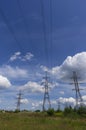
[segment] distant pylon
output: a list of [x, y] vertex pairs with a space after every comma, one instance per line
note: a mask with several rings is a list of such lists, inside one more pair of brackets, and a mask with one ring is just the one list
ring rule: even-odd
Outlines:
[[21, 98], [22, 94], [20, 90], [18, 95], [17, 102], [17, 109], [16, 110], [20, 111]]
[[45, 105], [46, 101], [47, 100], [49, 104], [49, 108], [50, 110], [51, 106], [49, 94], [48, 90], [49, 88], [49, 82], [48, 81], [49, 77], [47, 75], [47, 70], [45, 73], [45, 78], [44, 76], [45, 81], [43, 82], [45, 89], [43, 102], [43, 111], [47, 110], [45, 108], [46, 103]]
[[65, 97], [65, 108], [68, 108], [68, 101]]
[[60, 100], [58, 100], [58, 111], [60, 111], [60, 104], [61, 106]]
[[77, 75], [75, 71], [73, 71], [73, 77], [72, 77], [74, 82], [75, 88], [76, 89], [72, 89], [76, 91], [76, 107], [77, 109], [80, 101], [80, 105], [82, 105], [83, 101], [80, 91], [80, 90], [84, 90], [79, 88], [78, 79]]

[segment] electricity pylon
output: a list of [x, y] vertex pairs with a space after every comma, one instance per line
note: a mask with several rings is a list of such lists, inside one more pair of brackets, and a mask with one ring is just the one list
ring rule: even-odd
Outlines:
[[68, 101], [65, 97], [65, 108], [68, 108]]
[[60, 106], [61, 104], [59, 100], [58, 101], [58, 111], [60, 111]]
[[49, 82], [48, 81], [49, 77], [47, 75], [47, 70], [44, 78], [45, 81], [41, 84], [43, 84], [45, 89], [43, 102], [43, 111], [47, 110], [45, 108], [46, 103], [45, 105], [46, 101], [48, 101], [49, 107], [50, 110], [51, 106], [49, 94], [48, 89], [49, 91]]
[[21, 99], [22, 94], [20, 90], [18, 95], [17, 102], [17, 109], [16, 110], [20, 111], [20, 107], [21, 101], [22, 97]]
[[80, 91], [80, 90], [84, 90], [79, 88], [78, 79], [77, 75], [75, 71], [73, 71], [73, 78], [72, 76], [74, 83], [75, 87], [76, 88], [72, 90], [75, 90], [76, 94], [76, 108], [78, 108], [78, 107], [79, 101], [81, 106], [83, 102], [83, 101]]

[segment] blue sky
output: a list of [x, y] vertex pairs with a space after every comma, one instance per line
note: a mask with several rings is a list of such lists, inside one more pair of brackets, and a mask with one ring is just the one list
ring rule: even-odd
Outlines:
[[[86, 6], [86, 1], [84, 0], [26, 0], [14, 0], [16, 1], [8, 0], [0, 0], [0, 87], [1, 91], [0, 102], [0, 109], [16, 109], [16, 97], [20, 89], [23, 90], [23, 98], [21, 106], [21, 109], [41, 109], [43, 96], [44, 92], [43, 87], [41, 84], [42, 79], [45, 74], [45, 70], [47, 69], [53, 85], [51, 85], [50, 94], [51, 101], [52, 107], [56, 108], [58, 107], [57, 103], [59, 99], [64, 105], [64, 101], [66, 100], [73, 103], [75, 102], [74, 99], [76, 93], [72, 92], [73, 85], [69, 85], [68, 82], [71, 82], [69, 77], [73, 76], [72, 75], [72, 71], [76, 71], [78, 75], [80, 75], [82, 80], [85, 82], [86, 72], [85, 73], [86, 65], [86, 24], [86, 9], [85, 4]], [[82, 91], [82, 95], [86, 100], [86, 93]], [[67, 80], [67, 85], [65, 82], [64, 84], [65, 76]], [[85, 85], [82, 86], [85, 90]]]

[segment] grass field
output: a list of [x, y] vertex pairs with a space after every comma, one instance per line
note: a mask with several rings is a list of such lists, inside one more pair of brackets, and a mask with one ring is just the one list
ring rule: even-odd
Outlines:
[[75, 118], [75, 119], [67, 117], [60, 116], [56, 115], [57, 116], [52, 116], [50, 117], [42, 113], [41, 114], [39, 113], [33, 113], [25, 112], [21, 112], [19, 113], [0, 113], [0, 130], [85, 130], [86, 128], [86, 118]]

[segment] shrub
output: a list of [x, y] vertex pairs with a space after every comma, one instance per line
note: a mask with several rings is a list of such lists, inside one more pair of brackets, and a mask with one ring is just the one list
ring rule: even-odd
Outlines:
[[83, 106], [79, 107], [79, 109], [77, 111], [77, 113], [81, 115], [86, 114], [86, 107], [84, 106]]
[[48, 110], [47, 109], [47, 114], [50, 116], [54, 115], [54, 111], [55, 112], [53, 108]]
[[40, 112], [40, 110], [35, 110], [35, 112]]
[[14, 112], [15, 113], [17, 113], [21, 111], [16, 109]]

